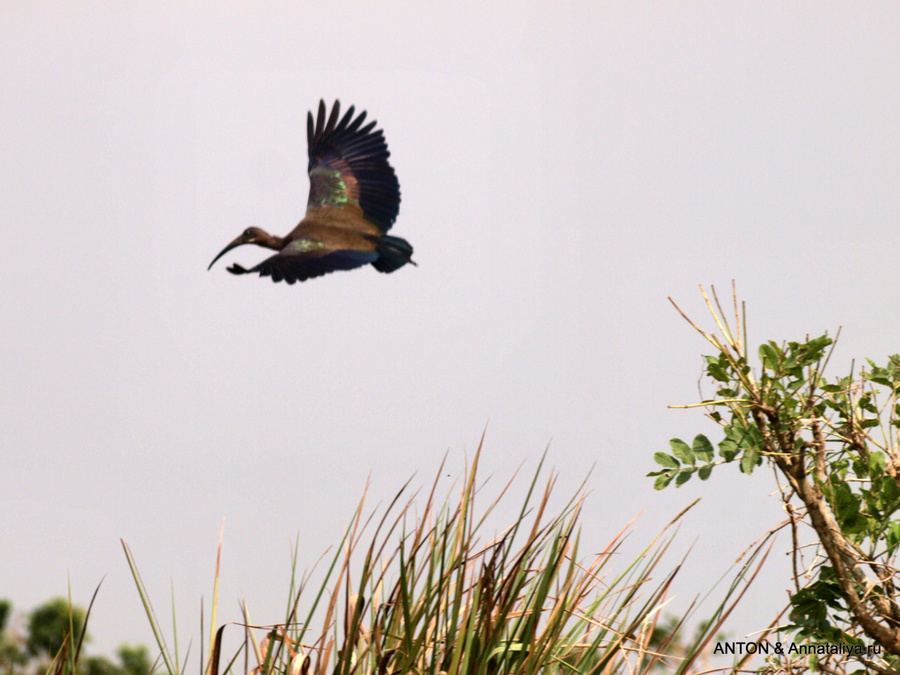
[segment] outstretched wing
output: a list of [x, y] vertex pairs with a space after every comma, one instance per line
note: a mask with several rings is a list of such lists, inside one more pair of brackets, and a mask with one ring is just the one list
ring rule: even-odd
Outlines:
[[375, 120], [362, 127], [367, 114], [363, 111], [353, 120], [355, 109], [352, 105], [339, 121], [340, 105], [336, 100], [327, 121], [324, 101], [320, 101], [317, 118], [314, 125], [312, 113], [308, 113], [308, 142], [310, 190], [306, 214], [323, 207], [346, 209], [356, 206], [361, 210], [364, 218], [374, 224], [383, 234], [391, 228], [399, 212], [400, 194], [398, 179], [388, 160], [390, 155], [382, 130], [375, 130]]
[[[258, 272], [261, 277], [270, 276], [274, 282], [285, 281], [289, 284], [324, 275], [337, 270], [350, 270], [375, 261], [379, 255], [373, 251], [345, 250], [334, 250], [322, 247], [308, 248], [304, 250], [290, 245], [279, 253], [268, 258], [249, 270], [244, 270], [235, 264], [233, 273]], [[291, 244], [301, 244], [298, 241]]]

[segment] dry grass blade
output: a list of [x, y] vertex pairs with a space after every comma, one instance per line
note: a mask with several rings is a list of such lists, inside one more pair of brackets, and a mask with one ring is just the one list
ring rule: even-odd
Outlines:
[[120, 538], [130, 570], [135, 582], [143, 605], [167, 671], [171, 675], [181, 675], [180, 663], [171, 654], [167, 645], [154, 609], [151, 602], [145, 585], [141, 577], [132, 553], [126, 542]]
[[224, 533], [225, 519], [223, 518], [218, 542], [217, 551], [211, 614], [210, 642], [207, 673], [210, 675], [216, 675], [218, 671], [218, 665], [221, 643], [221, 629], [216, 632], [218, 603], [218, 596], [220, 577], [222, 544]]

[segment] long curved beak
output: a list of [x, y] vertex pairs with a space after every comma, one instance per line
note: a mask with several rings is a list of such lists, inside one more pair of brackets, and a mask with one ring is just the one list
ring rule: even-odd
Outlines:
[[248, 243], [244, 239], [242, 234], [234, 240], [225, 247], [213, 260], [208, 267], [208, 272], [214, 264], [224, 255], [231, 250], [243, 244]]

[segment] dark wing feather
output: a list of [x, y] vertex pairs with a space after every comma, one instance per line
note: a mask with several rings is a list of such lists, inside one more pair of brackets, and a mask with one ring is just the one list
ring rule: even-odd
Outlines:
[[327, 120], [324, 101], [320, 101], [315, 125], [310, 111], [307, 125], [308, 139], [310, 190], [307, 211], [325, 206], [342, 209], [351, 203], [360, 206], [365, 218], [374, 224], [383, 232], [387, 232], [395, 221], [399, 210], [400, 198], [399, 182], [388, 160], [390, 155], [382, 130], [375, 130], [376, 121], [362, 127], [366, 112], [353, 119], [355, 109], [352, 105], [344, 116], [340, 118], [340, 103], [336, 101]]
[[373, 251], [341, 250], [320, 249], [301, 253], [295, 253], [285, 250], [266, 259], [248, 271], [257, 272], [263, 277], [270, 276], [274, 282], [284, 281], [291, 284], [327, 274], [337, 270], [350, 270], [372, 262], [378, 258], [378, 254]]

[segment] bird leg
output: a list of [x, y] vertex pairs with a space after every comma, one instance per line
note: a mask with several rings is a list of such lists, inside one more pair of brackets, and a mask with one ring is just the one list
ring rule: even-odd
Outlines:
[[225, 269], [231, 273], [237, 275], [249, 273], [249, 271], [238, 264], [234, 263], [229, 267]]

